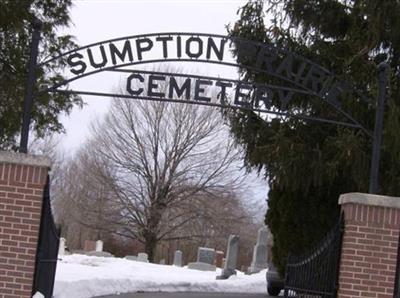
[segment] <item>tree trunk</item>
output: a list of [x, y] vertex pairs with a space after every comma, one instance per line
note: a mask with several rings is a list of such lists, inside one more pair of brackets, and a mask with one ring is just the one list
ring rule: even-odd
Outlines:
[[148, 224], [143, 235], [145, 240], [145, 252], [148, 254], [148, 258], [149, 262], [154, 262], [155, 254], [156, 249], [158, 242], [156, 231], [161, 219], [161, 215], [163, 211], [164, 208], [158, 204], [157, 200], [155, 198], [150, 208], [150, 212], [148, 222]]
[[150, 263], [154, 263], [155, 253], [156, 247], [158, 242], [154, 234], [149, 233], [149, 234], [145, 236], [145, 251], [148, 256], [148, 259]]

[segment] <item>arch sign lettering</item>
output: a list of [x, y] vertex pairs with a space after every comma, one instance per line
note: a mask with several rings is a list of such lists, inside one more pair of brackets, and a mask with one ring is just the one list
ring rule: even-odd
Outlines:
[[[361, 129], [370, 136], [373, 135], [347, 112], [342, 108], [341, 99], [342, 94], [357, 93], [357, 98], [368, 101], [349, 84], [333, 75], [331, 72], [307, 59], [290, 51], [265, 44], [243, 39], [214, 34], [171, 32], [137, 35], [107, 40], [80, 47], [44, 62], [41, 66], [59, 59], [66, 62], [65, 79], [50, 86], [39, 86], [39, 92], [56, 92], [107, 97], [122, 97], [136, 99], [188, 103], [238, 109], [244, 109], [287, 117], [296, 117], [302, 119], [319, 121]], [[250, 69], [257, 73], [273, 78], [274, 84], [259, 84], [249, 79], [242, 78], [236, 79], [202, 75], [142, 70], [138, 69], [140, 65], [165, 62], [214, 64], [233, 67]], [[80, 79], [94, 75], [101, 72], [113, 72], [124, 76], [124, 91], [119, 93], [99, 92], [99, 90], [71, 90], [68, 84]], [[318, 101], [334, 111], [335, 118], [318, 117], [290, 110], [290, 103], [299, 93], [312, 101]], [[29, 114], [23, 124], [21, 142], [22, 153], [27, 151], [26, 147], [29, 128]], [[39, 30], [35, 30], [31, 49], [36, 51], [31, 53], [31, 66], [35, 67]], [[232, 58], [232, 51], [236, 51], [237, 55], [245, 58], [246, 64], [240, 64]], [[28, 84], [26, 102], [32, 97], [32, 90], [29, 95], [29, 84], [35, 84], [32, 73]], [[210, 88], [217, 91], [210, 93]], [[374, 136], [374, 141], [381, 141]]]
[[[292, 53], [272, 46], [241, 39], [212, 34], [196, 33], [157, 33], [151, 34], [132, 36], [103, 41], [75, 49], [43, 63], [50, 63], [56, 59], [65, 59], [67, 79], [41, 91], [50, 92], [66, 92], [90, 95], [127, 97], [139, 99], [190, 103], [252, 110], [267, 113], [335, 123], [352, 127], [363, 128], [360, 124], [341, 108], [340, 97], [342, 93], [352, 91], [351, 86], [345, 82], [340, 80], [324, 68], [306, 59]], [[256, 71], [276, 78], [281, 83], [278, 85], [258, 84], [250, 81], [188, 74], [139, 70], [131, 66], [160, 62], [191, 62], [217, 64], [236, 67], [250, 67]], [[121, 94], [98, 92], [94, 90], [68, 90], [64, 88], [68, 83], [100, 72], [117, 72], [126, 74], [125, 92]], [[340, 120], [318, 118], [300, 114], [291, 114], [287, 109], [295, 93], [298, 93], [321, 100], [341, 114]], [[239, 55], [253, 57], [252, 65], [240, 65], [232, 60], [232, 53], [236, 49]], [[207, 92], [211, 87], [218, 92], [211, 93]]]

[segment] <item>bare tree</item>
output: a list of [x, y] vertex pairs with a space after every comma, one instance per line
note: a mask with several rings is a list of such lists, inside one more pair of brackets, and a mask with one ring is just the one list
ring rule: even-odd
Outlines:
[[[111, 166], [103, 163], [103, 158], [92, 150], [99, 145], [93, 140], [88, 142], [75, 154], [74, 158], [64, 163], [62, 184], [57, 187], [55, 205], [59, 215], [57, 220], [63, 227], [62, 231], [71, 249], [80, 248], [85, 240], [94, 240], [101, 239], [105, 242], [105, 246], [115, 254], [119, 254], [123, 251], [127, 252], [128, 247], [131, 254], [140, 250], [141, 245], [137, 242], [137, 238], [131, 233], [132, 227], [121, 221], [120, 215], [125, 213], [124, 204], [119, 204], [115, 196], [108, 188], [110, 176]], [[179, 249], [183, 251], [186, 260], [195, 260], [197, 247], [203, 246], [213, 247], [220, 250], [225, 250], [228, 234], [238, 234], [243, 239], [249, 238], [248, 241], [242, 241], [240, 255], [241, 264], [247, 264], [252, 243], [258, 224], [253, 222], [254, 215], [242, 198], [248, 194], [236, 189], [230, 189], [230, 185], [226, 184], [224, 190], [213, 189], [208, 192], [200, 192], [185, 200], [177, 200], [165, 209], [161, 224], [168, 233], [159, 242], [159, 247], [156, 251], [157, 259], [163, 259], [172, 260], [174, 250]], [[126, 236], [132, 240], [126, 242]], [[186, 224], [178, 226], [182, 221]]]
[[50, 176], [51, 174], [51, 182], [58, 183], [58, 180], [61, 179], [62, 173], [61, 169], [66, 159], [64, 152], [60, 148], [60, 140], [58, 136], [54, 134], [48, 135], [43, 138], [40, 138], [36, 136], [30, 141], [29, 145], [30, 153], [32, 154], [45, 156], [50, 159], [51, 163]]
[[[186, 225], [203, 215], [187, 205], [201, 204], [203, 198], [214, 195], [215, 199], [227, 189], [232, 190], [237, 182], [237, 175], [232, 167], [238, 156], [231, 141], [221, 136], [224, 126], [217, 110], [185, 104], [180, 105], [162, 102], [131, 101], [124, 99], [115, 99], [108, 115], [103, 123], [95, 125], [93, 129], [96, 146], [92, 146], [92, 153], [108, 164], [102, 171], [104, 182], [117, 200], [122, 216], [121, 226], [126, 234], [144, 243], [149, 259], [153, 260], [156, 246], [159, 241], [174, 235]], [[197, 236], [195, 235], [179, 235], [180, 238]]]
[[[241, 264], [246, 264], [251, 256], [251, 248], [244, 245], [251, 245], [258, 225], [252, 222], [252, 215], [241, 199], [244, 195], [237, 187], [244, 187], [237, 172], [238, 164], [238, 155], [226, 134], [218, 111], [202, 107], [162, 103], [129, 101], [117, 99], [104, 122], [95, 124], [93, 138], [87, 141], [71, 159], [60, 152], [56, 137], [34, 142], [31, 147], [34, 153], [48, 155], [52, 161], [52, 196], [56, 222], [62, 225], [62, 235], [67, 238], [69, 248], [80, 248], [85, 240], [105, 240], [112, 239], [111, 235], [127, 237], [144, 243], [149, 256], [153, 259], [157, 242], [162, 244], [158, 252], [158, 258], [171, 258], [175, 249], [184, 250], [186, 259], [194, 259], [197, 246], [210, 246], [224, 251], [229, 234], [239, 234], [241, 239], [250, 238], [241, 243]], [[151, 237], [153, 248], [148, 247], [149, 232]], [[114, 238], [114, 243], [121, 243], [121, 238]]]
[[97, 156], [92, 154], [90, 149], [94, 144], [90, 141], [83, 145], [73, 157], [65, 161], [61, 170], [62, 176], [54, 186], [54, 208], [56, 211], [56, 222], [62, 225], [62, 235], [67, 238], [68, 244], [70, 248], [80, 248], [85, 240], [90, 240], [105, 239], [111, 230], [117, 234], [116, 226], [111, 223], [118, 220], [120, 211], [113, 202], [115, 202], [110, 191], [105, 186], [103, 178], [105, 164], [99, 160]]
[[43, 138], [40, 138], [36, 136], [32, 140], [29, 145], [31, 155], [32, 154], [41, 155], [45, 156], [51, 160], [50, 176], [51, 198], [53, 213], [55, 220], [57, 223], [59, 218], [64, 217], [62, 213], [69, 208], [59, 208], [61, 207], [56, 205], [59, 203], [65, 203], [65, 200], [59, 200], [58, 195], [60, 194], [60, 190], [64, 189], [65, 181], [65, 168], [68, 164], [68, 160], [60, 146], [60, 140], [57, 135], [53, 134], [54, 135], [49, 135]]
[[68, 245], [72, 248], [80, 248], [82, 243], [89, 234], [93, 233], [93, 228], [83, 230], [79, 220], [84, 217], [80, 208], [81, 204], [76, 204], [75, 197], [84, 198], [82, 189], [78, 190], [79, 184], [87, 177], [81, 174], [81, 170], [77, 166], [78, 164], [77, 159], [66, 156], [60, 146], [60, 139], [55, 135], [51, 135], [44, 138], [34, 137], [30, 143], [29, 147], [32, 154], [43, 155], [51, 159], [50, 183], [51, 188], [50, 190], [52, 207], [55, 223], [61, 226], [61, 234], [68, 239]]

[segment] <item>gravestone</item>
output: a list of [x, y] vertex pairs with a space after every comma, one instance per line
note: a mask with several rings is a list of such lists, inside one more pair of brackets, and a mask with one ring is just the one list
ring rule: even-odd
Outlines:
[[268, 237], [269, 235], [267, 227], [263, 227], [258, 230], [257, 244], [254, 247], [253, 255], [253, 259], [251, 265], [248, 270], [250, 274], [259, 272], [262, 270], [267, 268], [268, 264], [268, 257], [267, 253], [268, 249], [267, 245], [268, 241]]
[[101, 251], [89, 251], [91, 252], [87, 252], [86, 255], [90, 256], [103, 257], [114, 257], [114, 255], [110, 254], [112, 253]]
[[182, 267], [182, 252], [180, 250], [176, 250], [174, 256], [174, 260], [173, 265], [175, 266]]
[[214, 265], [215, 251], [214, 249], [210, 248], [199, 247], [198, 249], [197, 262], [193, 262], [188, 264], [188, 269], [192, 269], [204, 271], [214, 271], [216, 270], [216, 266]]
[[161, 265], [165, 265], [166, 263], [165, 259], [161, 259], [159, 263]]
[[148, 261], [148, 257], [147, 253], [139, 253], [137, 257], [137, 261], [142, 262], [150, 262]]
[[211, 248], [208, 248], [200, 247], [198, 250], [197, 262], [207, 263], [208, 264], [213, 265], [214, 263], [215, 254], [215, 250]]
[[223, 263], [224, 253], [223, 251], [216, 251], [215, 258], [215, 266], [219, 268], [222, 268]]
[[103, 241], [99, 240], [95, 242], [97, 243], [96, 244], [95, 251], [98, 252], [102, 252], [103, 250]]
[[94, 251], [96, 250], [96, 242], [91, 240], [85, 240], [84, 245], [84, 250], [85, 252]]
[[58, 255], [61, 256], [65, 255], [65, 247], [66, 239], [64, 238], [60, 238], [59, 246]]
[[71, 249], [70, 252], [72, 254], [81, 254], [85, 255], [87, 252], [85, 250], [79, 249]]
[[239, 248], [239, 236], [235, 235], [230, 235], [228, 241], [227, 251], [226, 258], [225, 260], [223, 269], [220, 276], [217, 276], [217, 279], [227, 279], [231, 276], [236, 274], [236, 269], [238, 256]]
[[137, 256], [132, 255], [129, 255], [125, 256], [125, 258], [126, 260], [137, 261]]

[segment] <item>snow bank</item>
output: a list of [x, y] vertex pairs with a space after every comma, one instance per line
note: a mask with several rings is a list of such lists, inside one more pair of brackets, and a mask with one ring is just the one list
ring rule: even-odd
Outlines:
[[181, 292], [185, 291], [198, 292], [265, 293], [266, 289], [265, 270], [257, 274], [249, 275], [245, 275], [241, 272], [227, 280], [216, 280], [216, 276], [220, 274], [220, 268], [215, 272], [206, 272], [171, 266], [145, 263], [116, 258], [93, 257], [89, 256], [74, 254], [76, 255], [63, 256], [61, 261], [58, 262], [57, 267], [54, 295], [55, 298], [86, 298], [103, 295], [142, 291], [149, 292], [157, 291], [170, 292]]

